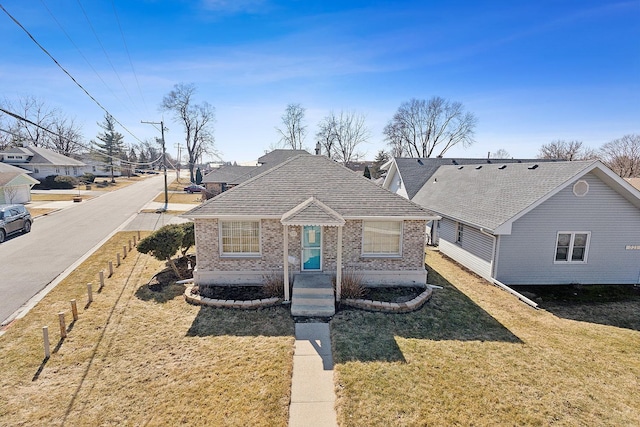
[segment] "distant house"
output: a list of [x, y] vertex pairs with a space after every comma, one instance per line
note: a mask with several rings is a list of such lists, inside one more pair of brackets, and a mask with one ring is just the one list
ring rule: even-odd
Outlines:
[[[90, 173], [97, 177], [111, 177], [111, 165], [98, 158], [95, 154], [87, 153], [80, 156], [80, 157], [85, 165], [82, 169], [81, 175], [85, 173]], [[120, 159], [113, 159], [113, 176], [116, 177], [122, 176], [122, 163]]]
[[40, 147], [28, 146], [30, 147], [12, 147], [0, 152], [0, 162], [21, 168], [30, 171], [32, 177], [43, 181], [47, 176], [54, 175], [80, 176], [84, 173], [85, 163], [63, 155], [48, 149]]
[[310, 154], [304, 150], [277, 149], [265, 154], [258, 159], [257, 166], [224, 165], [219, 168], [214, 170], [203, 177], [202, 183], [207, 190], [206, 194], [207, 198], [213, 197], [257, 175], [262, 173], [268, 169], [277, 165], [290, 158], [300, 154]]
[[552, 162], [557, 160], [537, 159], [493, 159], [471, 158], [412, 158], [392, 157], [388, 162], [381, 166], [382, 169], [387, 171], [382, 186], [386, 189], [411, 200], [433, 174], [437, 171], [439, 167], [448, 165], [493, 164], [503, 164], [529, 162]]
[[343, 270], [353, 270], [362, 275], [365, 284], [425, 284], [424, 247], [426, 221], [438, 218], [435, 214], [409, 201], [391, 193], [326, 157], [307, 153], [294, 156], [231, 189], [207, 201], [183, 215], [195, 222], [197, 266], [194, 272], [195, 283], [199, 285], [224, 284], [263, 284], [264, 276], [277, 271], [285, 276], [285, 284], [295, 273], [320, 272], [336, 275], [339, 287]]
[[440, 166], [423, 185], [412, 200], [443, 217], [432, 230], [434, 241], [439, 243], [440, 251], [490, 281], [498, 281], [508, 285], [583, 284], [640, 284], [640, 192], [598, 161], [515, 163], [497, 162], [490, 164]]
[[34, 185], [39, 183], [39, 181], [31, 177], [27, 171], [23, 169], [6, 164], [0, 162], [0, 204], [26, 203], [31, 201], [31, 189]]

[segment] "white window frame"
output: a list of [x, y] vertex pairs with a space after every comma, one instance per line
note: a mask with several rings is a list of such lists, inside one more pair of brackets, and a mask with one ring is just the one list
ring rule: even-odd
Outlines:
[[[400, 220], [392, 220], [388, 221], [374, 220], [369, 221], [364, 219], [362, 222], [362, 232], [361, 253], [362, 257], [396, 258], [402, 257], [403, 247], [402, 248], [403, 241], [403, 237], [404, 221]], [[367, 224], [371, 224], [373, 223], [395, 223], [400, 225], [399, 234], [398, 236], [399, 240], [398, 248], [398, 252], [365, 252], [365, 229]]]
[[[238, 219], [236, 220], [229, 220], [219, 221], [219, 230], [218, 234], [219, 240], [219, 246], [220, 256], [226, 258], [253, 258], [261, 256], [261, 246], [262, 248], [261, 239], [262, 235], [261, 230], [261, 220], [246, 220]], [[223, 242], [223, 231], [224, 225], [230, 223], [258, 223], [258, 252], [225, 252]]]
[[[556, 237], [556, 242], [554, 254], [553, 253], [554, 264], [586, 264], [588, 260], [588, 256], [590, 244], [591, 231], [558, 231]], [[574, 247], [575, 236], [582, 234], [587, 235], [584, 256], [582, 260], [573, 260], [571, 259]], [[566, 234], [570, 235], [570, 240], [567, 255], [568, 260], [557, 260], [557, 253], [558, 249], [559, 237], [562, 234]]]

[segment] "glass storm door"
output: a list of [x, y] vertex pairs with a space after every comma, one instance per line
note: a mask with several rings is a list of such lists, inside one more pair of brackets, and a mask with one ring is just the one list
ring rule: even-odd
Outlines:
[[322, 235], [320, 226], [303, 226], [302, 251], [302, 271], [321, 271], [321, 241]]

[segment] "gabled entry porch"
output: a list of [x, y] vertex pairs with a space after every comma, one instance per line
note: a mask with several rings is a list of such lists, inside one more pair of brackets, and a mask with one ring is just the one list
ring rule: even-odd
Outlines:
[[[301, 227], [302, 235], [297, 244], [302, 244], [301, 252], [300, 269], [301, 273], [296, 276], [294, 282], [294, 293], [304, 300], [305, 304], [298, 304], [298, 306], [307, 305], [308, 300], [316, 297], [312, 295], [329, 295], [333, 301], [340, 300], [340, 290], [342, 271], [342, 237], [345, 220], [341, 215], [314, 197], [311, 197], [283, 215], [280, 221], [283, 226], [283, 268], [285, 301], [290, 301], [289, 288], [289, 281], [290, 277], [289, 266], [290, 259], [289, 246], [290, 226], [297, 226]], [[334, 295], [332, 283], [332, 276], [328, 274], [313, 274], [323, 272], [323, 230], [327, 227], [337, 227], [335, 268], [336, 290]]]

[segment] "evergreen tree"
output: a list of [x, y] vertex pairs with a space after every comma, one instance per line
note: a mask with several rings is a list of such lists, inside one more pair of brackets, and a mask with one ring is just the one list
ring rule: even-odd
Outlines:
[[91, 142], [96, 145], [99, 159], [108, 165], [106, 170], [110, 170], [111, 176], [111, 183], [115, 182], [114, 175], [114, 160], [120, 159], [124, 151], [124, 136], [115, 130], [115, 120], [111, 115], [107, 113], [103, 123], [97, 123], [104, 131], [104, 132], [98, 134], [97, 139], [103, 143], [100, 143], [93, 140]]
[[367, 179], [371, 179], [371, 174], [368, 166], [369, 165], [365, 166], [364, 173], [364, 177], [369, 178]]
[[199, 167], [198, 167], [196, 171], [195, 178], [196, 181], [194, 182], [198, 185], [200, 185], [202, 182], [203, 177], [201, 171]]
[[372, 177], [375, 179], [379, 178], [385, 171], [381, 169], [382, 165], [389, 160], [389, 155], [383, 150], [379, 150], [377, 155], [372, 166]]

